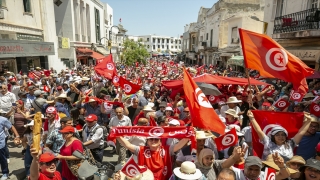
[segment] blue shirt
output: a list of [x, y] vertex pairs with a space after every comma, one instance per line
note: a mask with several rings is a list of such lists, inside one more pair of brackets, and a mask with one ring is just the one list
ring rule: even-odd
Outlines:
[[5, 128], [10, 129], [11, 129], [12, 125], [10, 121], [7, 120], [9, 119], [0, 116], [0, 149], [4, 148], [5, 146], [5, 140], [6, 136], [5, 132]]
[[320, 138], [320, 132], [318, 132], [314, 135], [310, 136], [303, 136], [303, 137], [300, 142], [296, 152], [296, 155], [302, 156], [305, 160], [307, 160], [314, 157], [316, 154], [316, 147], [319, 142]]

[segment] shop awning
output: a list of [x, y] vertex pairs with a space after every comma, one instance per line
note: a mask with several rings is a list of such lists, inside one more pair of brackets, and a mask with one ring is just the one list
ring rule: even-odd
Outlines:
[[105, 48], [101, 47], [96, 47], [96, 51], [103, 55], [107, 55], [110, 54], [110, 51], [107, 51]]
[[244, 57], [242, 56], [235, 56], [231, 58], [227, 61], [227, 65], [233, 65], [240, 66], [244, 67]]
[[90, 56], [95, 59], [101, 59], [105, 57], [105, 56], [99, 53], [92, 51], [92, 54]]
[[93, 52], [91, 49], [83, 48], [77, 48], [77, 51], [84, 54], [89, 54]]

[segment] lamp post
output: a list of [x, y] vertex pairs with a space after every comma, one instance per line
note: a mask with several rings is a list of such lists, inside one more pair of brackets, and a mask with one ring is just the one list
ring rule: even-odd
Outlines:
[[[111, 27], [109, 33], [109, 41], [112, 42], [111, 37], [112, 32], [112, 28], [114, 27], [118, 28], [119, 32], [120, 31], [119, 27], [115, 25], [113, 26]], [[111, 53], [111, 46], [110, 48], [110, 55]]]
[[101, 40], [105, 38], [106, 39], [109, 41], [110, 40], [106, 37], [102, 37], [101, 39], [100, 37], [99, 44], [100, 45], [102, 45]]

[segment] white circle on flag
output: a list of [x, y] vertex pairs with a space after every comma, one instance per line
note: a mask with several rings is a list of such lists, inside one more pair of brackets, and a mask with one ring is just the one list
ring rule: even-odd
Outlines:
[[288, 56], [286, 52], [283, 49], [279, 48], [270, 48], [266, 54], [266, 57], [265, 57], [267, 65], [272, 69], [276, 71], [282, 71], [287, 69], [286, 66], [288, 62]]
[[124, 84], [124, 91], [127, 93], [131, 92], [132, 88], [129, 84]]
[[144, 154], [145, 158], [151, 158], [151, 154], [150, 149], [145, 149]]
[[279, 108], [280, 106], [281, 108], [286, 106], [286, 102], [282, 101], [279, 101], [278, 104]]
[[118, 76], [114, 76], [113, 81], [115, 83], [119, 82], [119, 77]]
[[312, 108], [317, 112], [320, 110], [320, 107], [317, 105]]
[[269, 174], [266, 180], [275, 180], [276, 178], [275, 177], [275, 173], [273, 172]]
[[264, 135], [265, 133], [268, 137], [271, 133], [272, 128], [280, 126], [278, 127], [282, 127], [280, 125], [274, 124], [270, 124], [266, 126], [263, 128]]
[[227, 136], [226, 134], [222, 140], [222, 145], [227, 146], [233, 143], [234, 143], [235, 139], [236, 139], [234, 135], [232, 134], [227, 134]]
[[157, 137], [161, 136], [164, 132], [164, 129], [161, 127], [155, 127], [149, 130], [149, 135], [153, 137]]
[[107, 69], [112, 70], [114, 69], [114, 67], [112, 63], [107, 63]]
[[134, 165], [131, 164], [127, 165], [127, 166], [125, 170], [127, 174], [131, 177], [135, 177], [136, 175], [140, 174], [139, 170]]
[[297, 100], [301, 98], [301, 95], [298, 93], [293, 93], [292, 96], [293, 99]]
[[209, 102], [207, 98], [204, 94], [200, 88], [196, 88], [195, 93], [195, 97], [199, 105], [206, 108], [212, 108], [212, 106]]
[[215, 96], [211, 95], [209, 97], [209, 101], [214, 101], [215, 100]]

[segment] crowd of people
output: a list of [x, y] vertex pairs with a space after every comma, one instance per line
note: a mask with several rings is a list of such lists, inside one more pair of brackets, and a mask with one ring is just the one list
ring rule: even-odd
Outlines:
[[[50, 74], [44, 73], [42, 69], [38, 67], [30, 74], [17, 74], [7, 71], [0, 75], [0, 162], [2, 173], [1, 180], [5, 180], [9, 178], [10, 149], [7, 142], [13, 139], [14, 143], [20, 148], [23, 155], [26, 179], [37, 180], [47, 179], [58, 180], [78, 180], [78, 169], [83, 160], [73, 155], [75, 151], [88, 155], [90, 164], [95, 165], [109, 160], [104, 155], [106, 147], [113, 147], [110, 153], [118, 155], [118, 160], [115, 164], [114, 174], [111, 178], [115, 180], [133, 179], [156, 180], [247, 180], [261, 180], [267, 176], [266, 168], [276, 169], [275, 179], [320, 180], [320, 144], [319, 121], [317, 117], [309, 112], [309, 106], [319, 101], [313, 101], [320, 89], [320, 81], [315, 79], [309, 81], [309, 91], [301, 102], [290, 101], [290, 94], [293, 84], [276, 79], [261, 79], [256, 71], [248, 72], [249, 76], [257, 78], [272, 85], [267, 87], [259, 86], [221, 85], [217, 87], [223, 92], [212, 105], [220, 119], [226, 126], [226, 133], [234, 128], [237, 132], [238, 140], [237, 145], [219, 151], [214, 139], [221, 135], [206, 129], [194, 128], [196, 139], [196, 151], [191, 150], [190, 139], [124, 136], [111, 140], [107, 138], [114, 128], [125, 126], [152, 126], [153, 121], [160, 127], [169, 127], [192, 126], [192, 122], [198, 120], [192, 118], [184, 95], [179, 93], [172, 96], [173, 89], [166, 89], [161, 83], [162, 81], [183, 79], [181, 64], [168, 60], [162, 60], [161, 64], [165, 63], [166, 70], [157, 67], [160, 62], [151, 60], [145, 65], [126, 66], [121, 64], [117, 64], [118, 75], [123, 77], [132, 82], [141, 86], [141, 90], [134, 94], [127, 94], [109, 79], [100, 76], [95, 73], [93, 66], [79, 65], [72, 69], [65, 69], [60, 72], [50, 69]], [[268, 111], [280, 111], [285, 112], [304, 113], [304, 120], [303, 124], [292, 138], [288, 135], [287, 127], [275, 126], [267, 133], [260, 127], [251, 111], [252, 109]], [[230, 69], [223, 70], [213, 66], [196, 66], [192, 65], [186, 67], [193, 77], [206, 73], [219, 76], [246, 76], [246, 73], [235, 72]], [[33, 117], [37, 112], [41, 112], [43, 124], [41, 142], [41, 150], [37, 151], [33, 146], [33, 132], [34, 122]], [[146, 167], [147, 171], [132, 177], [124, 174], [121, 170], [131, 156], [138, 165]], [[252, 130], [257, 132], [260, 143], [264, 146], [262, 156], [258, 157], [255, 153], [252, 144]], [[275, 107], [274, 102], [281, 98], [286, 99], [291, 104], [286, 108], [282, 110]]]

